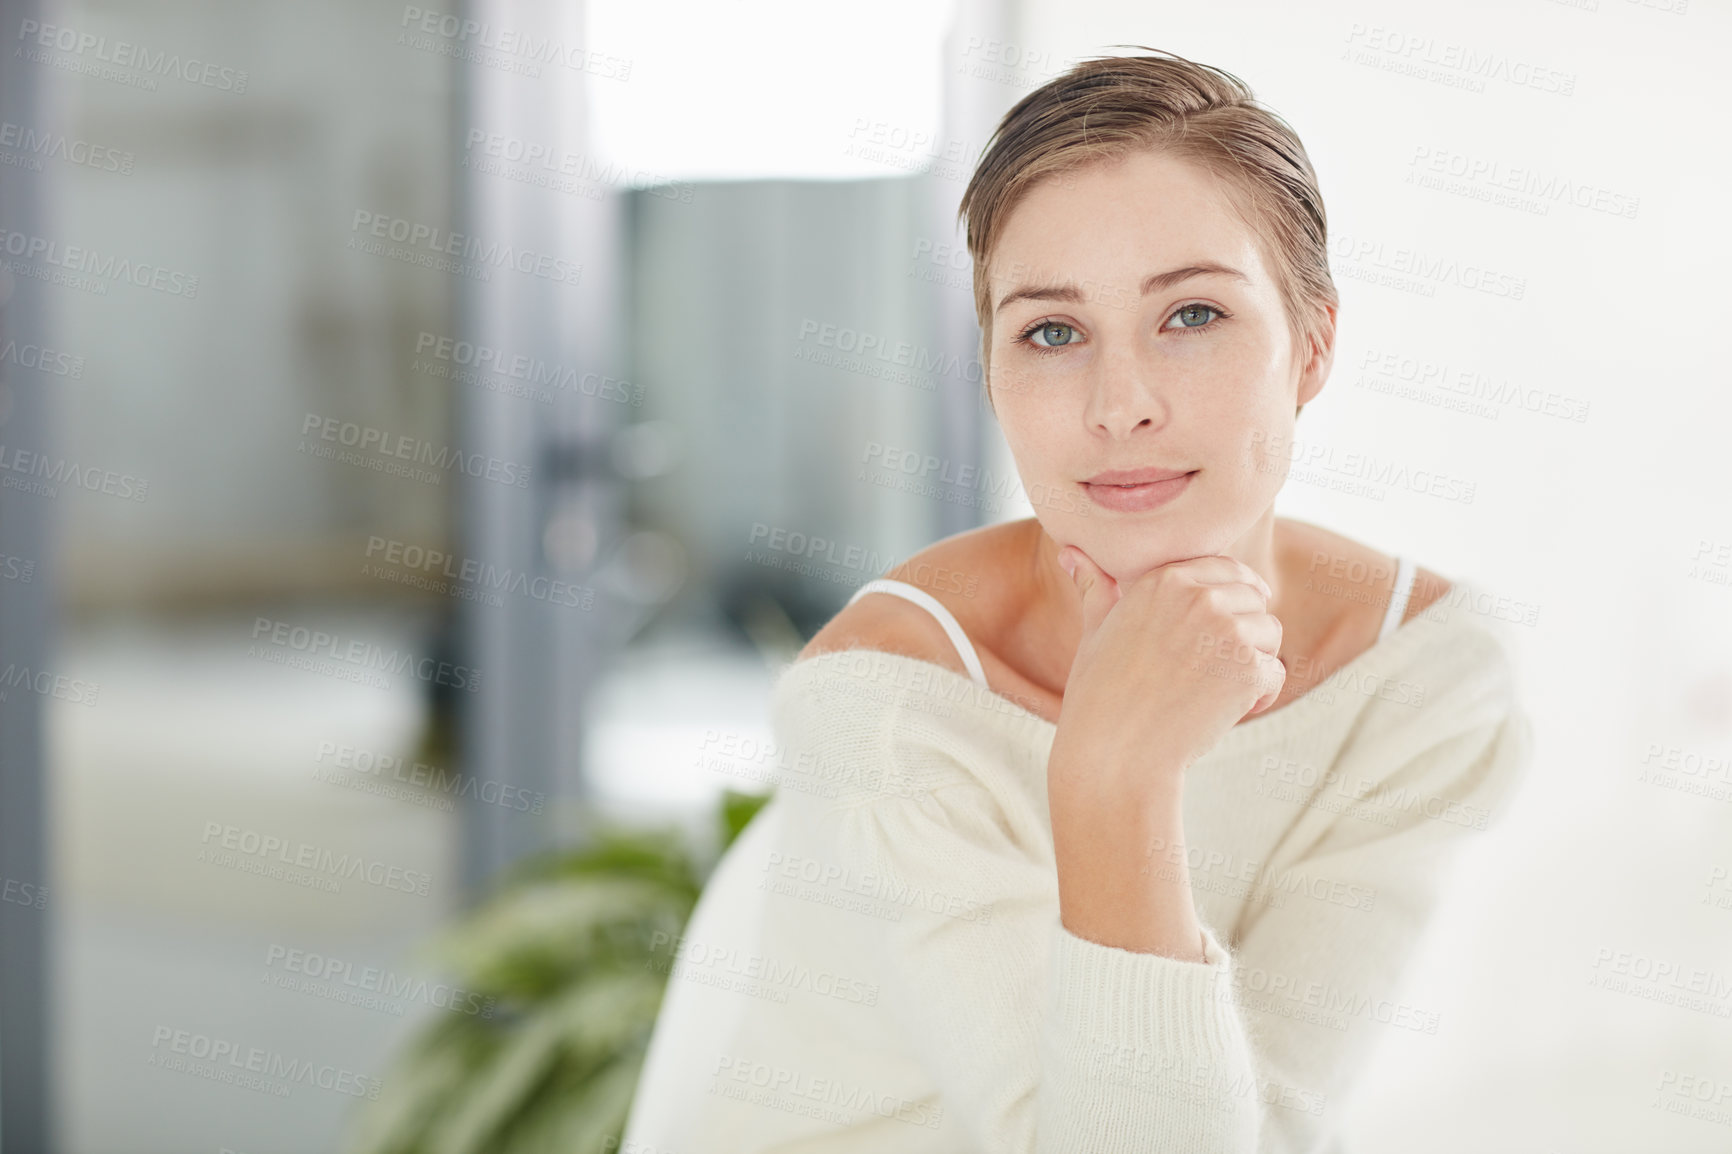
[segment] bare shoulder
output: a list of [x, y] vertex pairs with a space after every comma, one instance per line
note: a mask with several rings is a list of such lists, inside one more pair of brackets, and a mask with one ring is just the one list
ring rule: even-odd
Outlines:
[[[986, 629], [992, 594], [1000, 583], [991, 576], [1002, 565], [1021, 522], [975, 528], [933, 543], [882, 575], [926, 591], [950, 612], [976, 645]], [[849, 649], [862, 648], [903, 655], [942, 666], [965, 677], [969, 675], [961, 656], [938, 620], [928, 610], [898, 595], [874, 592], [845, 605], [802, 649], [796, 660]]]
[[[1398, 558], [1318, 525], [1289, 518], [1279, 518], [1278, 550], [1285, 556], [1284, 566], [1290, 578], [1297, 574], [1302, 587], [1326, 599], [1338, 599], [1343, 611], [1359, 605], [1361, 614], [1380, 618], [1394, 587]], [[1412, 590], [1402, 618], [1403, 624], [1421, 613], [1451, 588], [1451, 580], [1423, 566], [1416, 567]]]

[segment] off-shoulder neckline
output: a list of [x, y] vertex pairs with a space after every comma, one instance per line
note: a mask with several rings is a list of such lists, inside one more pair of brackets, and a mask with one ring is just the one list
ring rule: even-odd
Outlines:
[[[1330, 673], [1324, 680], [1286, 705], [1234, 725], [1222, 737], [1215, 750], [1243, 744], [1266, 735], [1281, 735], [1327, 715], [1327, 707], [1336, 703], [1318, 693], [1336, 684], [1342, 676], [1363, 666], [1396, 661], [1424, 639], [1451, 625], [1457, 613], [1467, 611], [1445, 603], [1471, 599], [1474, 588], [1469, 582], [1455, 579], [1436, 601]], [[783, 668], [782, 679], [808, 666], [814, 674], [853, 655], [868, 653], [875, 657], [936, 672], [939, 677], [961, 685], [966, 691], [956, 695], [977, 702], [990, 698], [995, 704], [990, 711], [1034, 723], [1048, 741], [1056, 731], [1056, 724], [973, 679], [937, 663], [887, 651], [855, 646], [798, 660]]]

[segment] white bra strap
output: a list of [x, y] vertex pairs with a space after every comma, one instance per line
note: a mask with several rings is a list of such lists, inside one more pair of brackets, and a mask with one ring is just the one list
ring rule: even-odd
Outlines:
[[1417, 567], [1413, 561], [1404, 556], [1397, 558], [1397, 569], [1394, 587], [1378, 636], [1380, 641], [1398, 627], [1404, 616], [1411, 594]]
[[849, 604], [868, 593], [887, 593], [902, 597], [926, 609], [938, 620], [960, 655], [974, 682], [984, 688], [988, 687], [983, 668], [973, 647], [966, 634], [952, 614], [935, 598], [923, 590], [907, 583], [885, 578], [866, 581], [849, 599]]

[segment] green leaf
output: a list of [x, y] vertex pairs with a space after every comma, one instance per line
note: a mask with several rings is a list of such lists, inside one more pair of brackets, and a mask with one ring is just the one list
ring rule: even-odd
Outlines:
[[425, 1137], [442, 1110], [463, 1091], [477, 1069], [484, 1067], [498, 1047], [498, 1038], [481, 1035], [466, 1023], [446, 1019], [435, 1021], [417, 1037], [416, 1042], [401, 1055], [388, 1077], [382, 1079], [379, 1099], [366, 1104], [347, 1150], [352, 1154], [412, 1154], [423, 1149]]
[[481, 1154], [496, 1149], [497, 1139], [561, 1063], [584, 1076], [600, 1067], [629, 1044], [639, 1041], [652, 1026], [661, 998], [661, 984], [645, 973], [597, 974], [546, 1005], [524, 1021], [486, 1069], [480, 1073], [471, 1092], [441, 1125], [430, 1148], [430, 1154]]
[[483, 907], [438, 943], [430, 952], [435, 961], [451, 969], [467, 986], [486, 995], [526, 1000], [547, 996], [587, 965], [647, 956], [656, 931], [675, 937], [690, 915], [692, 901], [683, 893], [671, 893], [658, 884], [631, 877], [588, 876], [571, 880], [542, 882], [524, 887]]
[[731, 845], [751, 820], [773, 797], [773, 793], [761, 794], [748, 794], [729, 789], [724, 791], [720, 814], [722, 825], [722, 847], [724, 851]]
[[617, 1154], [641, 1070], [642, 1052], [626, 1052], [588, 1078], [574, 1084], [555, 1083], [549, 1085], [544, 1101], [522, 1119], [497, 1154]]
[[[605, 1138], [622, 1132], [667, 982], [660, 947], [679, 938], [706, 881], [694, 850], [680, 831], [599, 830], [585, 846], [526, 859], [497, 879], [492, 897], [422, 948], [422, 956], [467, 988], [493, 999], [491, 1015], [434, 1015], [397, 1056], [376, 1101], [363, 1104], [350, 1154], [601, 1154]], [[717, 816], [726, 849], [772, 796], [727, 792]]]

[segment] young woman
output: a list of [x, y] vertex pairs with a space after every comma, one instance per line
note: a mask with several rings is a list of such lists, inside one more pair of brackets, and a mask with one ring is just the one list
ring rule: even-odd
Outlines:
[[682, 940], [621, 1151], [714, 1152], [1336, 1151], [1344, 1102], [1375, 1043], [1395, 1030], [1437, 1031], [1435, 1011], [1401, 1002], [1398, 981], [1435, 903], [1443, 864], [1508, 798], [1531, 746], [1502, 627], [1474, 610], [1478, 591], [1319, 527], [1274, 516], [1300, 409], [1320, 392], [1331, 368], [1337, 306], [1316, 179], [1297, 136], [1231, 75], [1166, 53], [1088, 60], [1020, 101], [998, 127], [963, 198], [990, 398], [1036, 515], [940, 541], [860, 591], [779, 678], [772, 701], [782, 787], [722, 862]]

